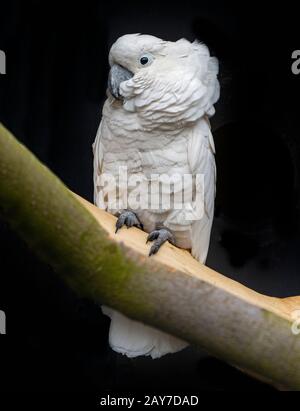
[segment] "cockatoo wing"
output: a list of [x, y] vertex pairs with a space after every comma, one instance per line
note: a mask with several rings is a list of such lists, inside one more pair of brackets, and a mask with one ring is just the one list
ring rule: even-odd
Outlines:
[[199, 195], [196, 201], [203, 201], [203, 211], [202, 218], [193, 221], [191, 233], [192, 255], [198, 260], [205, 264], [209, 246], [210, 236], [214, 213], [214, 202], [216, 190], [216, 168], [214, 155], [215, 151], [213, 139], [207, 118], [194, 130], [188, 146], [188, 159], [191, 172], [193, 176], [202, 175], [205, 177], [196, 184], [196, 190]]
[[94, 161], [93, 159], [94, 173], [93, 177], [94, 179], [94, 204], [99, 207], [103, 209], [103, 205], [99, 200], [99, 179], [100, 179], [103, 167], [104, 150], [101, 141], [103, 124], [103, 120], [102, 120], [99, 125], [95, 140], [92, 147], [93, 147]]

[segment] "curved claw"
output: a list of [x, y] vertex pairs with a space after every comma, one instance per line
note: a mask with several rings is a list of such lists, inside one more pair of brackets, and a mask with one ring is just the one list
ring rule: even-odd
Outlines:
[[133, 226], [137, 227], [138, 228], [143, 229], [143, 227], [142, 225], [135, 214], [131, 211], [125, 210], [127, 211], [123, 211], [118, 218], [116, 224], [116, 228], [115, 233], [117, 233], [119, 229], [125, 225], [129, 228]]
[[175, 240], [174, 236], [168, 229], [164, 228], [156, 230], [153, 231], [148, 235], [146, 243], [150, 241], [154, 241], [154, 242], [150, 249], [149, 256], [156, 254], [162, 245], [163, 244], [167, 241], [174, 245], [175, 244]]
[[125, 214], [121, 214], [118, 218], [117, 222], [116, 223], [116, 228], [115, 233], [117, 233], [117, 232], [124, 224], [126, 220], [126, 216]]
[[151, 232], [148, 236], [146, 241], [146, 245], [149, 241], [153, 241], [158, 238], [160, 230], [159, 232], [159, 230], [155, 230]]

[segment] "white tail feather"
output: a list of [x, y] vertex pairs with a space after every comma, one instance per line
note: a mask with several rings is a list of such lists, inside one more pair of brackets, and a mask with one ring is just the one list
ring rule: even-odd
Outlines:
[[143, 355], [150, 356], [154, 359], [169, 353], [174, 353], [181, 350], [186, 347], [188, 343], [161, 331], [136, 321], [130, 319], [119, 312], [104, 306], [102, 306], [103, 313], [111, 318], [111, 321], [109, 333], [109, 344], [114, 351], [121, 353], [131, 358]]

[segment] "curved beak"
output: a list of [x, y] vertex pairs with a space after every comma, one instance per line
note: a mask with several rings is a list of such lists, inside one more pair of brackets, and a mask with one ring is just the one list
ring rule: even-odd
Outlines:
[[122, 97], [119, 92], [120, 84], [124, 81], [126, 81], [133, 77], [134, 74], [125, 68], [117, 64], [114, 64], [111, 68], [109, 73], [108, 82], [108, 88], [111, 94], [117, 99], [122, 99]]

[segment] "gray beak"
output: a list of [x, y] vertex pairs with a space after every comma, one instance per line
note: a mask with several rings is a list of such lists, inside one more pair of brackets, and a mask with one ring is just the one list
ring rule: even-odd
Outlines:
[[109, 73], [108, 82], [108, 88], [111, 94], [117, 99], [122, 99], [122, 97], [119, 92], [119, 88], [121, 83], [128, 80], [133, 77], [133, 73], [121, 66], [117, 64], [114, 64], [111, 68]]

